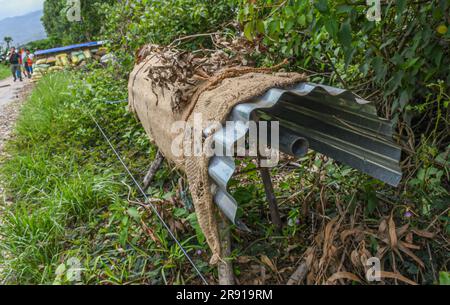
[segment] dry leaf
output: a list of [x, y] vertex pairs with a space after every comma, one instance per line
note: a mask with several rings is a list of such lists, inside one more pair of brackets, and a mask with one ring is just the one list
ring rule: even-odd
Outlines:
[[382, 278], [391, 278], [396, 279], [409, 284], [412, 285], [418, 285], [417, 283], [409, 279], [398, 273], [389, 272], [385, 271], [381, 271], [380, 274]]
[[407, 231], [409, 227], [409, 224], [406, 224], [396, 230], [396, 233], [398, 237], [403, 236]]
[[393, 215], [392, 213], [389, 219], [389, 237], [391, 248], [393, 249], [397, 248], [397, 241], [396, 228], [395, 223], [393, 219]]
[[245, 264], [250, 262], [252, 260], [247, 256], [239, 256], [237, 260], [239, 264], [240, 263]]
[[381, 234], [385, 232], [387, 227], [387, 224], [385, 219], [383, 219], [380, 224], [378, 230], [379, 233]]
[[435, 237], [435, 234], [430, 232], [417, 229], [412, 229], [412, 232], [421, 237], [427, 238], [431, 239]]
[[411, 245], [413, 242], [413, 236], [412, 232], [410, 232], [406, 235], [406, 239], [405, 237], [406, 242], [410, 243]]
[[328, 277], [327, 283], [331, 283], [331, 284], [340, 279], [346, 279], [356, 281], [361, 283], [362, 282], [360, 278], [354, 274], [349, 272], [338, 272], [334, 274], [329, 278]]
[[277, 273], [277, 269], [276, 267], [270, 258], [265, 255], [261, 255], [261, 262], [268, 266], [271, 270], [272, 272]]
[[425, 266], [421, 259], [419, 258], [412, 252], [407, 248], [405, 247], [403, 242], [400, 242], [398, 245], [399, 249], [403, 252], [409, 256], [414, 260], [423, 268], [425, 267]]
[[400, 242], [403, 246], [407, 248], [416, 250], [420, 250], [420, 246], [416, 245], [415, 245], [411, 243], [400, 241]]
[[342, 243], [344, 243], [348, 236], [352, 235], [357, 234], [363, 233], [364, 232], [359, 229], [353, 229], [349, 230], [345, 230], [341, 232], [340, 237]]
[[350, 256], [351, 260], [351, 261], [355, 267], [359, 267], [361, 263], [359, 254], [357, 250], [356, 249], [352, 251]]

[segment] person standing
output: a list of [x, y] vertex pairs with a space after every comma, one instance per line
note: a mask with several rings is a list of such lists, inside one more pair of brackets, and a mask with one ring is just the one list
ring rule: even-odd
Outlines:
[[32, 69], [34, 55], [30, 53], [30, 50], [28, 49], [26, 49], [26, 55], [24, 59], [25, 65], [25, 69], [27, 73], [29, 79], [31, 77], [33, 73], [33, 67]]
[[26, 55], [24, 49], [22, 48], [20, 48], [18, 53], [19, 55], [19, 69], [18, 73], [21, 74], [23, 73], [24, 77], [28, 76], [26, 74], [25, 68], [24, 57]]
[[11, 71], [13, 75], [14, 79], [14, 83], [17, 79], [18, 76], [21, 82], [22, 80], [23, 82], [22, 76], [20, 72], [20, 56], [16, 51], [14, 47], [12, 47], [11, 50], [9, 60]]

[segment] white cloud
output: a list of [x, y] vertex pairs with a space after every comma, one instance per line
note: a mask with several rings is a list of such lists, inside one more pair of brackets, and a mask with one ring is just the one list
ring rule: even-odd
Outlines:
[[44, 0], [0, 0], [0, 20], [4, 19], [4, 18], [17, 16], [24, 15], [28, 13], [42, 9], [43, 7]]

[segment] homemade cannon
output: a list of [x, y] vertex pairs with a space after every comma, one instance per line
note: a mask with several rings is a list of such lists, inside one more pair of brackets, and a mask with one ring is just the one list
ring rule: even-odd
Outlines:
[[[230, 243], [225, 223], [217, 218], [217, 207], [228, 220], [242, 230], [248, 230], [243, 220], [237, 219], [236, 214], [238, 207], [236, 200], [227, 192], [227, 185], [235, 170], [234, 156], [229, 154], [195, 155], [174, 153], [173, 125], [179, 121], [187, 123], [184, 135], [195, 142], [191, 134], [186, 132], [194, 129], [196, 115], [203, 115], [203, 121], [200, 125], [202, 145], [214, 148], [214, 152], [232, 152], [237, 143], [243, 143], [248, 135], [250, 122], [279, 122], [279, 151], [298, 157], [303, 156], [310, 148], [396, 187], [403, 176], [399, 165], [402, 150], [393, 140], [394, 128], [390, 122], [378, 117], [374, 105], [345, 90], [309, 83], [304, 75], [293, 73], [275, 73], [274, 69], [230, 66], [230, 61], [221, 54], [207, 58], [198, 58], [189, 53], [149, 45], [138, 54], [140, 59], [130, 76], [129, 87], [129, 108], [138, 116], [151, 140], [161, 149], [145, 180], [146, 189], [164, 157], [186, 173], [198, 220], [213, 254], [212, 263], [219, 263], [222, 284], [232, 284], [232, 265], [223, 258], [229, 257]], [[281, 222], [268, 168], [261, 168], [261, 174], [269, 203], [272, 221], [280, 228]], [[268, 135], [273, 131], [269, 129], [257, 131]]]

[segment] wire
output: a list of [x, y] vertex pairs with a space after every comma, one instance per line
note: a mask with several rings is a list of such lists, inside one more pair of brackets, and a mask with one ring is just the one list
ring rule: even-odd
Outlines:
[[124, 162], [120, 155], [114, 147], [107, 135], [105, 133], [103, 129], [91, 113], [88, 113], [105, 139], [106, 140], [116, 156], [121, 163], [132, 180], [144, 197], [146, 201], [150, 206], [159, 219], [167, 230], [169, 234], [175, 242], [180, 248], [184, 255], [195, 270], [205, 285], [209, 285], [207, 281], [195, 264], [184, 248], [175, 236], [174, 234], [164, 220], [157, 210], [153, 203], [150, 201], [148, 197], [127, 166]]

